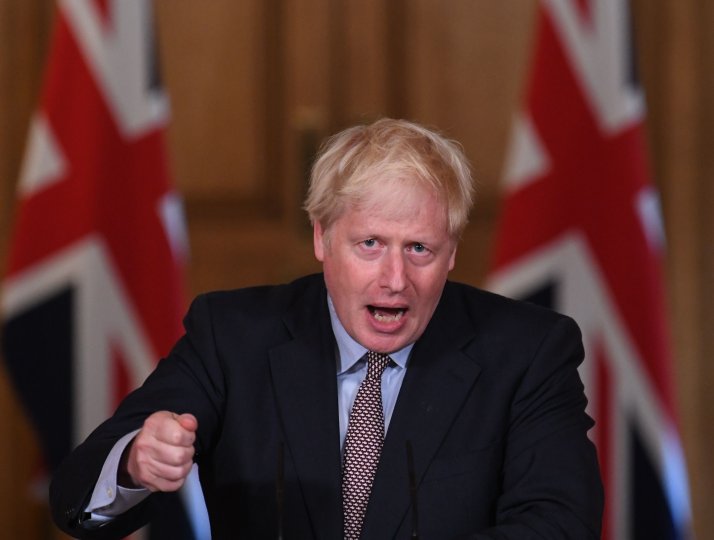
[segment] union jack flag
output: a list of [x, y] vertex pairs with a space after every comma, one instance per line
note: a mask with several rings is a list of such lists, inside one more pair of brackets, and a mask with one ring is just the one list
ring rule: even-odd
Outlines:
[[[23, 404], [37, 431], [49, 472], [111, 412], [126, 393], [139, 385], [182, 332], [181, 321], [185, 305], [183, 278], [187, 244], [180, 198], [171, 186], [164, 139], [168, 110], [167, 99], [159, 83], [154, 46], [151, 4], [145, 0], [60, 0], [45, 76], [41, 102], [31, 124], [25, 159], [18, 185], [18, 205], [7, 274], [2, 291], [3, 345], [7, 368]], [[175, 525], [171, 538], [186, 538], [189, 525], [178, 513], [163, 521]]]
[[498, 292], [544, 304], [574, 317], [581, 326], [587, 356], [581, 372], [589, 399], [589, 413], [598, 421], [591, 435], [597, 445], [606, 494], [603, 539], [687, 539], [690, 521], [687, 475], [678, 431], [672, 385], [671, 356], [661, 271], [664, 240], [657, 193], [649, 180], [643, 130], [644, 102], [634, 61], [629, 8], [626, 0], [541, 0], [538, 9], [535, 47], [523, 108], [515, 118], [505, 174], [505, 196], [496, 242], [495, 259], [488, 286]]

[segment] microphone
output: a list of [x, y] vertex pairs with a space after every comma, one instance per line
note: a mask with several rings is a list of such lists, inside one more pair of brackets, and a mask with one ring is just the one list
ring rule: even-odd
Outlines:
[[284, 476], [284, 443], [281, 441], [278, 446], [277, 457], [276, 493], [277, 519], [277, 540], [283, 540], [284, 503], [284, 485], [285, 481]]
[[407, 439], [406, 444], [407, 462], [409, 485], [409, 490], [412, 509], [412, 531], [411, 538], [415, 540], [419, 540], [418, 511], [416, 483], [416, 478], [414, 466], [413, 451], [411, 441]]

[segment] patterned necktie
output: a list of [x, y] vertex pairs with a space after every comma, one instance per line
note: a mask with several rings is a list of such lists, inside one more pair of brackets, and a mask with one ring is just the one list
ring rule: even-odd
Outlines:
[[384, 440], [384, 418], [381, 391], [381, 375], [390, 361], [390, 356], [370, 351], [367, 354], [367, 375], [360, 386], [351, 411], [346, 435], [342, 479], [344, 523], [344, 540], [358, 540], [359, 539], [372, 485], [377, 468]]

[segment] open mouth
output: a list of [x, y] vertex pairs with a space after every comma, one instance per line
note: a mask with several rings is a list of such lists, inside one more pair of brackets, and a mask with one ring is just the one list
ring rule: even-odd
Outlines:
[[406, 308], [394, 308], [369, 305], [368, 308], [373, 317], [378, 321], [383, 323], [398, 322], [406, 312]]

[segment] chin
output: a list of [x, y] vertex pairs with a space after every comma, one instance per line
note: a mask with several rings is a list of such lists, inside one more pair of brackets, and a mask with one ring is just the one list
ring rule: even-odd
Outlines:
[[375, 339], [371, 341], [372, 346], [367, 348], [371, 350], [385, 354], [389, 354], [399, 350], [405, 347], [408, 343], [408, 342], [401, 340]]

